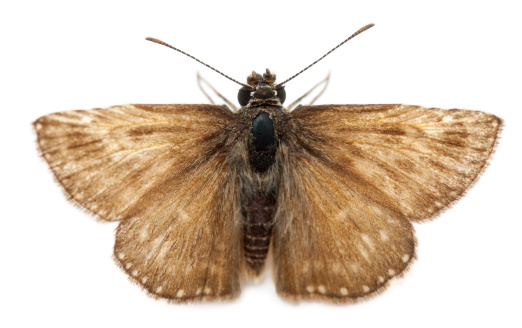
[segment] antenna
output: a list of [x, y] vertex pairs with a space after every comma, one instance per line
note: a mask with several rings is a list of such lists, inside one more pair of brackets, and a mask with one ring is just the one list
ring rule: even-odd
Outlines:
[[276, 89], [280, 87], [289, 81], [293, 79], [317, 63], [328, 55], [348, 41], [356, 36], [361, 33], [374, 26], [374, 24], [369, 24], [361, 28], [345, 40], [329, 51], [324, 55], [314, 62], [296, 74], [288, 79], [280, 83], [275, 87]]
[[154, 38], [148, 37], [147, 36], [146, 40], [151, 41], [170, 48], [179, 52], [193, 59], [218, 73], [230, 80], [240, 85], [249, 89], [249, 90], [253, 90], [254, 89], [250, 86], [246, 84], [240, 82], [226, 75], [218, 70], [207, 64], [185, 52], [170, 45], [160, 40]]

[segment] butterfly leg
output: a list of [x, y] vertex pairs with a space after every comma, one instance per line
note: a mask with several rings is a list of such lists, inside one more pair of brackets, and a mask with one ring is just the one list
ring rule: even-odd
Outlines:
[[238, 111], [237, 110], [236, 106], [220, 93], [207, 81], [201, 77], [199, 73], [197, 75], [197, 80], [199, 88], [210, 102], [211, 104], [215, 104], [211, 97], [208, 94], [204, 89], [202, 83], [203, 83], [207, 86], [220, 98], [234, 111]]
[[321, 90], [312, 100], [308, 105], [311, 105], [323, 94], [327, 87], [329, 82], [330, 76], [330, 74], [328, 74], [325, 79], [322, 80], [313, 87], [307, 92], [305, 94], [298, 98], [293, 102], [289, 105], [288, 105], [286, 109], [290, 111], [293, 107], [306, 97], [322, 84], [324, 84], [323, 88]]

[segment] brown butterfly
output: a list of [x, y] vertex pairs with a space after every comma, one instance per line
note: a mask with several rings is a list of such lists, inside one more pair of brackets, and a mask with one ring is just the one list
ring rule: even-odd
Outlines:
[[[269, 251], [272, 256], [277, 293], [291, 299], [321, 299], [341, 302], [354, 301], [382, 290], [390, 279], [403, 273], [415, 257], [415, 238], [412, 223], [429, 220], [458, 200], [480, 175], [494, 149], [502, 122], [498, 117], [483, 112], [455, 109], [447, 110], [407, 105], [342, 105], [300, 106], [292, 111], [282, 106], [286, 97], [283, 85], [300, 73], [276, 85], [276, 77], [267, 69], [265, 74], [252, 73], [242, 86], [237, 97], [242, 108], [234, 112], [225, 106], [197, 104], [115, 106], [103, 109], [70, 111], [43, 116], [34, 122], [40, 151], [72, 202], [86, 209], [104, 221], [119, 221], [114, 249], [115, 260], [132, 279], [154, 296], [176, 301], [228, 299], [239, 295], [241, 279], [261, 276]], [[334, 49], [373, 25], [368, 24]], [[148, 39], [178, 50], [156, 39]]]

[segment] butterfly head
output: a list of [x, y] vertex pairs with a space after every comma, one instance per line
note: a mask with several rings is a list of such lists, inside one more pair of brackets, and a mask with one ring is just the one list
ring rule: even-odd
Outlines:
[[247, 106], [252, 107], [262, 105], [277, 105], [279, 106], [283, 104], [286, 98], [286, 93], [283, 86], [275, 85], [276, 75], [271, 73], [269, 69], [266, 69], [266, 73], [260, 74], [253, 71], [252, 74], [247, 77], [247, 81], [248, 85], [241, 88], [238, 93], [238, 100], [241, 106]]

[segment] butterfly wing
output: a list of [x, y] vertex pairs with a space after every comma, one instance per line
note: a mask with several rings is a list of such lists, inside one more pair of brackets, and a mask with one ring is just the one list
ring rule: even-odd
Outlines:
[[477, 111], [429, 109], [417, 106], [397, 105], [330, 105], [326, 106], [302, 106], [289, 114], [287, 125], [289, 131], [281, 147], [280, 160], [282, 172], [274, 241], [275, 276], [278, 292], [292, 298], [322, 298], [341, 301], [350, 301], [382, 289], [388, 280], [404, 271], [414, 257], [415, 238], [411, 223], [431, 218], [459, 198], [476, 179], [485, 166], [494, 148], [502, 121], [495, 116]]
[[226, 156], [222, 155], [235, 137], [233, 131], [235, 116], [226, 107], [210, 105], [127, 105], [84, 111], [72, 111], [52, 114], [39, 118], [34, 124], [41, 153], [71, 200], [94, 214], [101, 220], [120, 221], [117, 231], [114, 252], [115, 258], [126, 273], [153, 295], [181, 301], [203, 298], [225, 298], [234, 296], [239, 292], [240, 248], [240, 231], [234, 218], [237, 181], [229, 174]]

